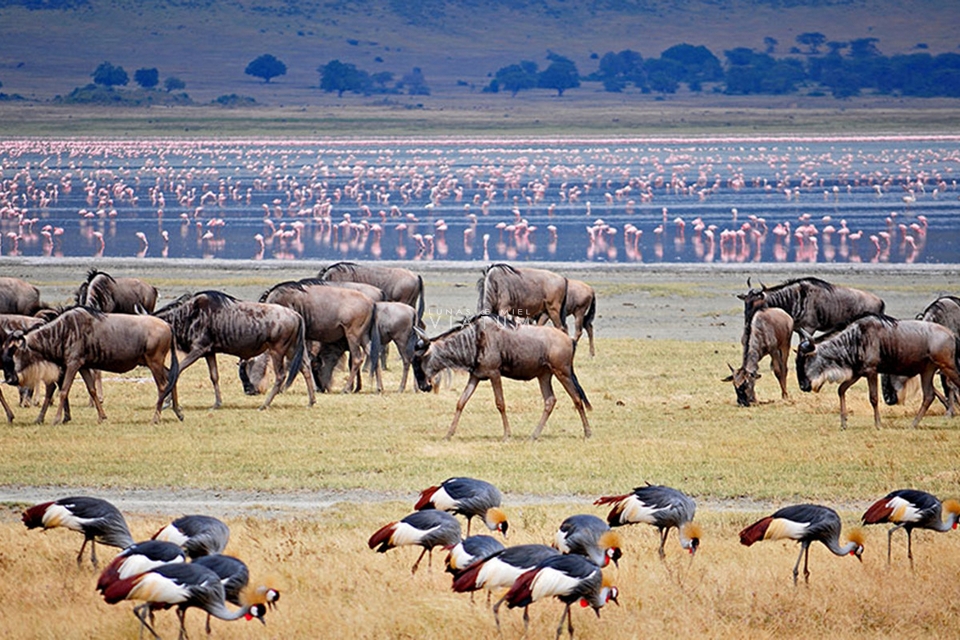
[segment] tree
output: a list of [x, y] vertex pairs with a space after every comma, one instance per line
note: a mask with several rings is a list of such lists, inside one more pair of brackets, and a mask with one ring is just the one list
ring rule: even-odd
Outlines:
[[773, 54], [778, 44], [778, 40], [772, 37], [768, 36], [763, 39], [765, 47], [765, 53], [769, 54]]
[[520, 63], [503, 67], [496, 72], [494, 80], [491, 83], [491, 87], [496, 82], [497, 89], [502, 88], [511, 92], [511, 96], [516, 96], [519, 91], [531, 89], [537, 86], [537, 67], [536, 63], [529, 61], [523, 61]]
[[129, 80], [127, 73], [122, 67], [113, 65], [106, 61], [101, 63], [91, 75], [95, 84], [107, 87], [120, 86], [124, 86], [128, 84]]
[[616, 53], [608, 52], [600, 59], [599, 70], [590, 78], [603, 82], [605, 91], [620, 92], [630, 81], [638, 88], [645, 88], [647, 80], [642, 57], [640, 53], [627, 49]]
[[676, 81], [691, 83], [717, 81], [723, 79], [723, 71], [720, 62], [712, 52], [704, 46], [695, 46], [688, 44], [680, 44], [669, 48], [661, 54], [661, 59], [673, 61], [679, 65], [678, 73], [675, 77]]
[[159, 83], [159, 74], [157, 68], [142, 68], [135, 71], [134, 78], [135, 82], [144, 89], [150, 89], [156, 87]]
[[565, 90], [571, 88], [575, 88], [580, 86], [579, 73], [574, 62], [562, 56], [551, 54], [547, 57], [553, 61], [544, 71], [539, 74], [538, 79], [537, 86], [541, 88], [554, 89], [558, 91], [558, 96], [562, 96]]
[[796, 37], [796, 42], [799, 44], [809, 46], [809, 54], [819, 54], [819, 47], [826, 42], [826, 37], [824, 34], [817, 32], [807, 32], [801, 34]]
[[245, 74], [262, 78], [268, 83], [274, 77], [285, 75], [287, 71], [286, 65], [271, 54], [263, 54], [252, 61], [248, 64], [245, 70]]
[[171, 92], [177, 90], [183, 90], [186, 86], [185, 82], [179, 78], [174, 76], [169, 76], [164, 81], [164, 86], [167, 92]]
[[316, 70], [321, 74], [320, 89], [327, 92], [336, 91], [340, 98], [346, 90], [354, 93], [364, 93], [370, 90], [371, 81], [368, 73], [358, 69], [355, 65], [348, 63], [343, 63], [335, 59]]
[[414, 67], [411, 71], [402, 77], [399, 86], [401, 88], [406, 88], [408, 95], [430, 95], [430, 89], [426, 83], [425, 78], [420, 67]]

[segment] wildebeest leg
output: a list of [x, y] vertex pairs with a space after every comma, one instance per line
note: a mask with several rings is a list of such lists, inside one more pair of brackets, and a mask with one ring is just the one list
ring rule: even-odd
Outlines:
[[866, 374], [868, 385], [869, 399], [873, 409], [875, 424], [875, 429], [880, 429], [880, 419], [878, 399], [878, 376], [876, 372]]
[[283, 355], [275, 351], [270, 351], [269, 355], [272, 362], [275, 374], [275, 380], [274, 384], [263, 403], [258, 410], [263, 410], [267, 409], [274, 398], [280, 392], [285, 376], [283, 364]]
[[359, 339], [348, 340], [349, 348], [349, 364], [350, 372], [347, 384], [344, 389], [344, 393], [348, 392], [352, 389], [358, 393], [361, 389], [361, 368], [364, 358], [364, 350]]
[[313, 406], [316, 402], [316, 390], [312, 373], [312, 361], [310, 351], [305, 349], [303, 355], [303, 359], [301, 367], [301, 373], [304, 379], [307, 388], [308, 398], [308, 406]]
[[781, 351], [775, 351], [771, 354], [772, 364], [772, 368], [781, 388], [781, 398], [785, 400], [789, 397], [787, 389], [787, 377], [788, 373], [787, 360], [789, 356], [789, 345], [785, 352]]
[[573, 376], [563, 371], [554, 371], [553, 373], [560, 382], [571, 398], [581, 418], [585, 438], [592, 437], [591, 429], [585, 411], [585, 404], [578, 389], [578, 384], [574, 382]]
[[84, 368], [78, 372], [85, 383], [89, 395], [98, 413], [98, 423], [102, 422], [107, 417], [103, 409], [101, 400], [96, 393], [97, 371]]
[[451, 439], [454, 434], [464, 407], [474, 392], [479, 382], [479, 378], [471, 375], [468, 380], [467, 384], [457, 402], [455, 413], [452, 423], [444, 439], [447, 440]]
[[8, 403], [4, 397], [1, 390], [0, 392], [0, 404], [2, 404], [4, 410], [7, 418], [8, 423], [13, 423], [14, 415]]
[[845, 395], [846, 392], [860, 377], [855, 377], [840, 384], [838, 390], [838, 394], [840, 403], [841, 425], [841, 429], [846, 429], [847, 423], [847, 419]]
[[497, 373], [490, 377], [490, 381], [494, 392], [495, 404], [501, 416], [504, 430], [502, 441], [506, 441], [510, 435], [510, 429], [508, 419], [505, 408], [505, 400], [503, 395], [502, 382], [501, 376]]
[[218, 366], [215, 353], [209, 353], [204, 355], [208, 368], [209, 376], [213, 386], [215, 395], [215, 401], [212, 407], [214, 409], [220, 408], [222, 404], [222, 399], [219, 384], [219, 377]]
[[535, 440], [539, 437], [546, 422], [553, 410], [556, 404], [556, 398], [551, 384], [552, 374], [548, 372], [547, 374], [542, 374], [538, 379], [544, 403], [544, 408], [539, 423], [531, 435], [531, 439]]
[[61, 424], [63, 419], [64, 406], [69, 395], [70, 388], [79, 368], [73, 367], [67, 367], [64, 373], [63, 381], [60, 392], [60, 400], [57, 413], [54, 419], [54, 424]]
[[932, 402], [935, 396], [933, 382], [933, 377], [935, 372], [934, 368], [929, 367], [920, 374], [921, 380], [921, 386], [923, 397], [921, 406], [912, 424], [912, 428], [916, 428]]

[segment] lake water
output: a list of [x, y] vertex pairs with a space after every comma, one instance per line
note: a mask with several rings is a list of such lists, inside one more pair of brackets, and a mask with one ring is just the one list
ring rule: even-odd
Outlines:
[[829, 262], [960, 263], [960, 137], [867, 137], [837, 137], [649, 139], [464, 140], [208, 141], [149, 140], [132, 142], [97, 140], [0, 141], [0, 251], [3, 255], [237, 259], [531, 261], [682, 263], [715, 262]]

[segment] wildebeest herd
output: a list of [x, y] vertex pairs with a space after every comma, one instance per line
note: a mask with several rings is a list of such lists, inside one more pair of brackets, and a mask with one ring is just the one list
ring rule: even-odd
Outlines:
[[[866, 378], [876, 427], [881, 426], [878, 402], [879, 377], [883, 377], [884, 399], [889, 405], [898, 403], [908, 378], [919, 376], [923, 399], [912, 425], [917, 426], [936, 396], [952, 417], [960, 381], [960, 301], [952, 296], [939, 297], [914, 319], [900, 320], [884, 315], [884, 301], [872, 293], [830, 283], [816, 278], [802, 278], [771, 287], [752, 288], [740, 297], [744, 302], [743, 363], [723, 381], [733, 381], [739, 405], [749, 406], [757, 402], [753, 385], [758, 376], [758, 361], [770, 354], [773, 369], [780, 383], [783, 398], [787, 397], [786, 372], [792, 332], [801, 335], [796, 358], [796, 372], [800, 390], [818, 392], [826, 382], [839, 383], [841, 428], [847, 425], [846, 392], [859, 378]], [[939, 371], [944, 389], [942, 394], [934, 387], [933, 378]]]
[[[30, 404], [34, 391], [44, 399], [36, 422], [41, 423], [58, 387], [60, 391], [55, 423], [71, 420], [68, 391], [79, 373], [101, 420], [105, 418], [100, 371], [123, 373], [141, 365], [149, 367], [157, 388], [155, 423], [168, 402], [182, 421], [176, 382], [181, 373], [200, 358], [206, 361], [214, 393], [214, 409], [222, 403], [216, 354], [238, 356], [240, 381], [249, 395], [265, 391], [271, 369], [275, 377], [260, 408], [266, 407], [302, 374], [311, 406], [315, 403], [315, 390], [330, 391], [335, 367], [346, 354], [349, 373], [344, 391], [360, 391], [362, 384], [361, 370], [366, 362], [380, 392], [382, 388], [380, 373], [389, 343], [394, 343], [404, 366], [399, 390], [404, 391], [409, 368], [413, 368], [419, 391], [430, 391], [444, 370], [466, 370], [470, 375], [446, 437], [452, 437], [464, 406], [481, 380], [491, 380], [506, 437], [510, 434], [500, 379], [539, 380], [545, 408], [532, 437], [539, 436], [556, 403], [551, 381], [555, 375], [574, 402], [587, 437], [591, 431], [585, 412], [591, 405], [572, 368], [576, 341], [585, 330], [593, 353], [594, 289], [587, 284], [546, 270], [494, 264], [485, 269], [479, 281], [477, 313], [433, 339], [424, 332], [424, 279], [408, 269], [340, 262], [323, 269], [316, 277], [277, 283], [264, 292], [257, 301], [240, 300], [222, 291], [187, 293], [157, 310], [158, 289], [137, 278], [116, 278], [95, 268], [78, 287], [73, 306], [53, 308], [41, 303], [37, 287], [16, 278], [0, 278], [0, 327], [3, 331], [2, 360], [6, 383], [20, 387], [22, 405]], [[565, 329], [567, 314], [575, 316], [576, 337], [545, 323]], [[14, 420], [11, 406], [0, 396], [9, 421]]]
[[[186, 294], [157, 310], [158, 289], [137, 278], [121, 278], [93, 269], [76, 290], [74, 306], [53, 308], [41, 302], [38, 288], [17, 278], [0, 278], [0, 326], [5, 382], [20, 387], [20, 405], [29, 405], [33, 394], [44, 396], [36, 422], [41, 423], [58, 387], [60, 391], [55, 423], [70, 420], [69, 391], [79, 373], [101, 420], [105, 419], [100, 371], [127, 372], [137, 366], [149, 367], [157, 389], [155, 423], [168, 403], [181, 420], [176, 381], [183, 371], [202, 357], [207, 363], [216, 409], [222, 402], [216, 354], [239, 357], [239, 376], [247, 394], [267, 393], [261, 409], [269, 407], [275, 396], [303, 376], [310, 406], [315, 403], [315, 390], [331, 391], [335, 369], [345, 354], [349, 373], [343, 391], [360, 391], [364, 362], [382, 392], [381, 371], [389, 344], [394, 343], [402, 362], [401, 393], [412, 366], [419, 391], [431, 391], [445, 370], [460, 370], [469, 375], [445, 438], [454, 436], [461, 413], [480, 381], [490, 380], [506, 439], [511, 433], [500, 379], [538, 380], [545, 405], [532, 437], [538, 438], [556, 403], [551, 380], [556, 377], [572, 400], [587, 438], [592, 433], [585, 411], [592, 407], [573, 369], [578, 338], [586, 331], [593, 355], [593, 324], [596, 313], [596, 293], [589, 284], [546, 270], [498, 263], [485, 267], [477, 283], [477, 313], [433, 338], [425, 334], [423, 277], [407, 269], [342, 262], [323, 269], [316, 277], [277, 283], [254, 301], [243, 301], [219, 290]], [[959, 341], [960, 298], [940, 296], [914, 319], [898, 320], [884, 315], [884, 301], [871, 293], [807, 276], [770, 287], [761, 284], [738, 296], [744, 302], [743, 359], [725, 380], [733, 383], [740, 406], [756, 405], [755, 381], [760, 377], [759, 362], [768, 355], [784, 399], [788, 397], [787, 373], [792, 333], [800, 335], [795, 365], [800, 390], [819, 391], [827, 381], [839, 384], [841, 427], [846, 427], [846, 390], [862, 377], [867, 379], [875, 424], [879, 428], [879, 376], [887, 404], [902, 402], [908, 379], [918, 375], [924, 399], [914, 421], [915, 427], [936, 397], [953, 413], [960, 386]], [[567, 336], [567, 317], [575, 317], [574, 337]], [[0, 394], [9, 422], [14, 411]], [[944, 393], [932, 384], [939, 372]]]

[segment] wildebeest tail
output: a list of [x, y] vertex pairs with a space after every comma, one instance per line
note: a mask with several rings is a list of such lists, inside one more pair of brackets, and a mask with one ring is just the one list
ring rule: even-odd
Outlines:
[[[592, 411], [592, 407], [582, 387], [579, 382], [575, 372], [572, 367], [572, 362], [571, 365], [571, 379], [579, 397], [583, 403], [585, 408]], [[573, 344], [574, 355], [575, 357], [576, 343]]]
[[303, 365], [304, 355], [306, 350], [305, 327], [305, 322], [301, 315], [297, 335], [297, 344], [295, 353], [288, 367], [287, 377], [283, 389], [284, 391], [293, 383], [300, 371]]
[[561, 301], [560, 312], [560, 316], [561, 322], [564, 326], [560, 328], [566, 329], [567, 306], [568, 280], [564, 277], [564, 291], [563, 296]]
[[174, 334], [172, 326], [170, 327], [171, 337], [171, 347], [170, 351], [171, 363], [167, 384], [164, 390], [161, 399], [161, 403], [166, 400], [175, 388], [180, 374], [180, 369], [176, 351], [176, 338]]
[[425, 310], [424, 287], [423, 277], [419, 275], [417, 276], [419, 288], [419, 297], [417, 309], [417, 325], [419, 326], [422, 322], [423, 315]]
[[592, 328], [595, 316], [596, 310], [596, 296], [594, 295], [591, 299], [590, 305], [584, 317], [583, 326], [585, 329]]
[[372, 307], [369, 327], [368, 331], [369, 341], [369, 352], [368, 357], [370, 375], [374, 374], [376, 369], [379, 365], [379, 361], [382, 349], [379, 329], [377, 325], [377, 317], [376, 306], [375, 303]]

